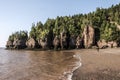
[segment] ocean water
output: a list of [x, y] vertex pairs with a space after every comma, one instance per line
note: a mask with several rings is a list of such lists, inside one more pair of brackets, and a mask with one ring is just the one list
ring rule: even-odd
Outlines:
[[73, 80], [71, 79], [72, 75], [72, 72], [77, 69], [77, 68], [81, 66], [80, 57], [75, 54], [75, 53], [68, 51], [37, 51], [19, 50], [10, 50], [0, 49], [0, 80]]

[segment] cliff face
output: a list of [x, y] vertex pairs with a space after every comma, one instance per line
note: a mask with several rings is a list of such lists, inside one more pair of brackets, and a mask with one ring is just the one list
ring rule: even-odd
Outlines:
[[90, 26], [86, 26], [84, 29], [83, 33], [84, 43], [85, 48], [91, 48], [93, 44], [94, 40], [94, 28]]
[[54, 40], [53, 41], [54, 48], [55, 50], [59, 48], [60, 48], [60, 40], [58, 36], [55, 36]]
[[12, 48], [13, 46], [13, 42], [11, 41], [7, 41], [6, 46], [8, 48]]
[[82, 39], [79, 35], [76, 39], [76, 48], [78, 49], [79, 48], [83, 48], [83, 37]]
[[[59, 35], [61, 36], [49, 37], [48, 35], [49, 39], [46, 36], [44, 39], [40, 39], [37, 41], [33, 38], [29, 38], [28, 40], [24, 39], [20, 38], [22, 39], [18, 39], [16, 38], [12, 41], [8, 40], [6, 46], [7, 48], [22, 49], [27, 48], [25, 47], [32, 49], [36, 48], [40, 48], [41, 45], [42, 49], [51, 49], [51, 47], [55, 49], [59, 49], [58, 48], [62, 49], [66, 49], [71, 48], [69, 49], [80, 48], [92, 48], [93, 44], [94, 46], [95, 38], [95, 29], [91, 26], [85, 26], [83, 30], [83, 32], [81, 38], [79, 34], [77, 38], [75, 35], [68, 35], [67, 33], [63, 32]], [[98, 41], [96, 46], [100, 47], [98, 48], [114, 47], [118, 47], [118, 43], [115, 41], [111, 41], [107, 42], [103, 39]]]
[[[29, 38], [30, 37], [34, 39], [28, 39], [28, 34], [26, 31], [18, 31], [15, 33], [9, 36], [8, 43], [7, 41], [6, 47], [9, 48], [13, 48], [25, 46], [24, 42], [25, 44], [26, 42], [26, 46], [30, 48], [36, 48], [36, 41], [37, 43], [38, 48], [45, 48], [52, 49], [55, 47], [59, 46], [59, 48], [64, 49], [72, 48], [70, 49], [77, 48], [91, 48], [93, 45], [101, 48], [106, 45], [107, 44], [108, 47], [120, 46], [120, 18], [119, 20], [120, 14], [120, 4], [116, 4], [118, 5], [111, 6], [110, 8], [104, 8], [106, 9], [101, 8], [97, 8], [96, 11], [88, 13], [89, 14], [78, 14], [71, 16], [59, 16], [54, 19], [47, 19], [45, 23], [44, 24], [40, 21], [35, 24], [32, 24], [31, 30], [29, 34]], [[56, 34], [58, 36], [59, 40], [55, 38]], [[17, 38], [19, 39], [15, 41], [13, 37]], [[44, 38], [47, 38], [47, 42], [46, 40], [40, 40]], [[106, 44], [105, 43], [104, 41], [99, 41], [104, 39], [106, 42]], [[27, 40], [29, 40], [27, 42], [23, 40]], [[79, 35], [80, 37], [80, 38], [78, 37]], [[14, 42], [14, 46], [13, 44]]]
[[27, 40], [21, 40], [23, 39], [18, 40], [20, 39], [15, 39], [13, 43], [14, 48], [17, 49], [22, 49], [26, 48], [26, 43], [25, 45], [26, 41]]
[[68, 37], [66, 33], [65, 32], [61, 32], [60, 35], [60, 43], [61, 49], [67, 48], [67, 37]]
[[8, 39], [6, 46], [8, 48], [21, 49], [27, 48], [26, 47], [26, 40], [22, 39], [14, 39], [14, 41], [9, 41]]
[[26, 46], [29, 48], [34, 49], [32, 48], [36, 48], [37, 44], [37, 43], [33, 38], [29, 38], [26, 42]]
[[39, 39], [38, 41], [39, 45], [43, 48], [41, 49], [47, 49], [48, 47], [47, 48], [48, 43], [47, 42], [47, 38], [43, 39]]

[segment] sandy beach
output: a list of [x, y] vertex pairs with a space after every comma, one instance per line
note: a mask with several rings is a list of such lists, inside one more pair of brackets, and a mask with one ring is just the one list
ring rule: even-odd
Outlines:
[[79, 69], [75, 70], [73, 75], [72, 80], [120, 80], [120, 48], [116, 48], [112, 49], [110, 48], [108, 49], [101, 49], [98, 51], [95, 49], [91, 49], [75, 50], [75, 51], [77, 55], [80, 55], [81, 59], [82, 65]]

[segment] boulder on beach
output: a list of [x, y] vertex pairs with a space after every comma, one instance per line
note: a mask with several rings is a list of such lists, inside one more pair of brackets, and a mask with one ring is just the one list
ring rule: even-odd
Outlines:
[[109, 48], [112, 48], [113, 46], [113, 41], [109, 42], [107, 44]]
[[117, 42], [113, 41], [111, 41], [107, 43], [108, 45], [108, 47], [113, 48], [114, 48], [118, 47]]
[[110, 48], [114, 48], [118, 47], [118, 46], [117, 42], [113, 41], [106, 42], [103, 38], [101, 41], [100, 39], [97, 43], [99, 48], [104, 48], [109, 47]]
[[119, 47], [118, 46], [117, 42], [113, 42], [113, 47], [115, 48]]
[[108, 47], [108, 46], [107, 42], [103, 39], [101, 41], [100, 39], [97, 43], [98, 47], [100, 48], [104, 48]]

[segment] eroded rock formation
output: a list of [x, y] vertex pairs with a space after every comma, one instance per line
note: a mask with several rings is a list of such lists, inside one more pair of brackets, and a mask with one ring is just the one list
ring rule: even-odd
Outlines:
[[60, 35], [60, 43], [61, 49], [67, 48], [67, 36], [65, 32], [61, 32]]
[[111, 41], [107, 43], [108, 47], [113, 48], [118, 47], [117, 42], [113, 41]]
[[104, 48], [108, 47], [108, 46], [107, 42], [103, 39], [101, 41], [100, 39], [97, 43], [98, 47], [100, 48]]
[[84, 29], [83, 33], [84, 43], [85, 48], [89, 48], [92, 47], [92, 46], [94, 42], [94, 28], [90, 26], [86, 26]]
[[73, 34], [70, 35], [70, 33], [66, 31], [65, 33], [64, 29], [60, 34], [60, 35], [54, 37], [53, 33], [51, 33], [48, 35], [44, 37], [46, 38], [40, 39], [36, 41], [36, 39], [30, 37], [30, 38], [27, 37], [23, 39], [24, 38], [19, 37], [21, 38], [15, 38], [17, 37], [10, 39], [12, 38], [8, 39], [6, 46], [8, 48], [19, 49], [23, 49], [27, 47], [28, 48], [32, 49], [37, 48], [41, 48], [42, 46], [42, 49], [54, 49], [52, 48], [56, 49], [60, 48], [62, 51], [62, 49], [66, 49], [71, 48], [69, 49], [80, 48], [92, 48], [92, 46], [98, 46], [99, 48], [103, 48], [110, 47], [110, 48], [114, 47], [118, 47], [118, 43], [116, 41], [112, 41], [106, 42], [104, 39], [100, 40], [98, 38], [99, 41], [95, 43], [95, 32], [96, 30], [91, 26], [86, 26], [83, 30], [82, 36], [78, 35], [78, 37], [76, 37], [77, 35], [76, 36]]
[[82, 48], [83, 46], [83, 40], [82, 37], [81, 39], [79, 35], [76, 39], [76, 48], [79, 49], [77, 48]]
[[60, 46], [60, 40], [58, 36], [55, 36], [54, 40], [53, 41], [54, 49], [58, 49]]
[[13, 46], [13, 42], [11, 41], [7, 41], [6, 47], [8, 48], [12, 48]]
[[32, 48], [36, 48], [37, 44], [38, 45], [36, 41], [32, 38], [29, 38], [26, 42], [26, 46], [29, 48], [34, 49]]
[[117, 42], [113, 42], [113, 47], [116, 47], [114, 48], [118, 47], [118, 43]]
[[97, 43], [99, 48], [104, 48], [109, 47], [110, 48], [114, 48], [118, 47], [118, 46], [117, 42], [113, 41], [106, 42], [103, 38], [102, 40], [99, 40], [98, 43]]
[[12, 48], [17, 49], [22, 49], [26, 48], [26, 41], [21, 39], [19, 40], [20, 39], [15, 39], [13, 43], [13, 45], [14, 47]]
[[47, 43], [48, 45], [47, 40], [47, 38], [43, 38], [45, 39], [39, 39], [38, 41], [39, 45], [43, 48], [41, 49], [47, 49]]

